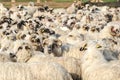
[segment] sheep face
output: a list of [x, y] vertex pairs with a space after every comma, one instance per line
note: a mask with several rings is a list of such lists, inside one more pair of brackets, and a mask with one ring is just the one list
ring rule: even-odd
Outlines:
[[8, 36], [13, 32], [10, 30], [5, 30], [4, 32], [3, 30], [3, 35]]
[[120, 35], [120, 27], [114, 26], [116, 27], [112, 26], [111, 29], [111, 34], [112, 36], [116, 36], [119, 37]]
[[32, 43], [39, 43], [37, 44], [41, 43], [39, 36], [36, 35], [38, 34], [34, 35], [31, 35], [30, 40]]
[[40, 37], [36, 34], [34, 34], [30, 36], [30, 41], [34, 50], [43, 52], [42, 43], [41, 45], [42, 39], [41, 38], [43, 37]]
[[55, 34], [55, 31], [51, 30], [47, 28], [41, 28], [38, 33], [44, 35], [51, 35]]
[[17, 63], [18, 62], [27, 62], [27, 60], [29, 60], [32, 55], [32, 49], [30, 45], [26, 43], [22, 44], [24, 45], [19, 46], [17, 51], [15, 55]]
[[25, 40], [25, 39], [27, 35], [28, 34], [20, 32], [16, 34], [16, 38], [19, 40]]
[[23, 21], [20, 21], [17, 25], [18, 30], [19, 29], [23, 29], [23, 26], [25, 26], [25, 21], [21, 20]]
[[62, 56], [62, 51], [61, 46], [62, 48], [62, 42], [59, 40], [54, 40], [52, 46], [51, 47], [52, 49], [51, 50], [54, 55], [55, 56], [60, 57], [58, 56]]
[[92, 42], [94, 41], [90, 42], [86, 45], [88, 46], [84, 45], [83, 48], [83, 49], [87, 50], [85, 51], [82, 59], [83, 65], [85, 62], [93, 64], [100, 61], [101, 59], [102, 61], [105, 60], [101, 49], [102, 49], [102, 46], [100, 45], [96, 42]]
[[[52, 52], [52, 46], [51, 46], [53, 42], [53, 40], [46, 39], [44, 40], [42, 45], [44, 49], [44, 54], [46, 51], [48, 55], [48, 53], [51, 54]], [[47, 51], [45, 50], [47, 47]]]

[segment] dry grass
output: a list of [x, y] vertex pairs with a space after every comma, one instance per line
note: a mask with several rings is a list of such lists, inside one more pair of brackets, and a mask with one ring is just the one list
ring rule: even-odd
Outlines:
[[[71, 5], [73, 3], [71, 2], [65, 2], [61, 3], [55, 2], [47, 2], [46, 4], [50, 6], [51, 7], [56, 8], [60, 8], [61, 7], [65, 8]], [[17, 3], [12, 3], [12, 4], [17, 5], [22, 4], [23, 5], [27, 5], [29, 3], [27, 2], [15, 2]], [[6, 7], [10, 7], [11, 5], [11, 2], [2, 2]], [[38, 4], [36, 2], [35, 4], [36, 6], [40, 6], [44, 4], [44, 2], [42, 2]]]

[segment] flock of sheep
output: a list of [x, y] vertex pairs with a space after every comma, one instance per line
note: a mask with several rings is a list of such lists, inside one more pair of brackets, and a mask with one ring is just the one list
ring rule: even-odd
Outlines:
[[79, 2], [75, 2], [70, 6], [67, 9], [61, 8], [56, 9], [48, 7], [47, 5], [34, 7], [34, 3], [30, 2], [27, 6], [20, 5], [12, 7], [8, 9], [2, 4], [0, 4], [0, 61], [0, 80], [120, 80], [120, 7], [116, 8], [105, 6], [99, 7], [94, 5], [90, 6], [89, 4], [83, 5]]

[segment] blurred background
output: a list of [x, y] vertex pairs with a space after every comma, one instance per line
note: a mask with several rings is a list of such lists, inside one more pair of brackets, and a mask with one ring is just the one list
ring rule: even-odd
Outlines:
[[[39, 0], [42, 2], [48, 1], [61, 2], [73, 2], [75, 0]], [[15, 0], [18, 2], [30, 2], [28, 1], [36, 2], [38, 0]], [[102, 0], [105, 2], [116, 2], [118, 0]], [[0, 0], [0, 2], [10, 2], [12, 0]], [[85, 2], [89, 0], [81, 0]]]
[[[63, 7], [65, 8], [72, 4], [75, 0], [0, 0], [0, 3], [3, 3], [5, 6], [10, 7], [11, 6], [11, 4], [13, 5], [13, 4], [18, 5], [19, 4], [27, 5], [28, 4], [28, 2], [35, 2], [35, 5], [43, 5], [43, 4], [46, 4], [49, 5], [50, 7]], [[110, 3], [117, 3], [117, 2], [120, 2], [120, 0], [102, 0], [103, 2], [102, 3], [109, 3], [110, 2]], [[84, 4], [85, 2], [89, 2], [90, 1], [90, 2], [93, 1], [93, 3], [101, 3], [101, 2], [94, 2], [94, 1], [97, 1], [97, 0], [81, 0]], [[75, 1], [78, 1], [78, 0]], [[98, 0], [99, 1], [99, 0]], [[120, 4], [119, 5], [120, 5]]]

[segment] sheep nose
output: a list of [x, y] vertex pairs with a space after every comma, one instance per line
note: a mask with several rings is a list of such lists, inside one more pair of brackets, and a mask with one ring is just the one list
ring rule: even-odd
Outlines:
[[40, 43], [40, 39], [36, 39], [36, 42], [39, 43]]

